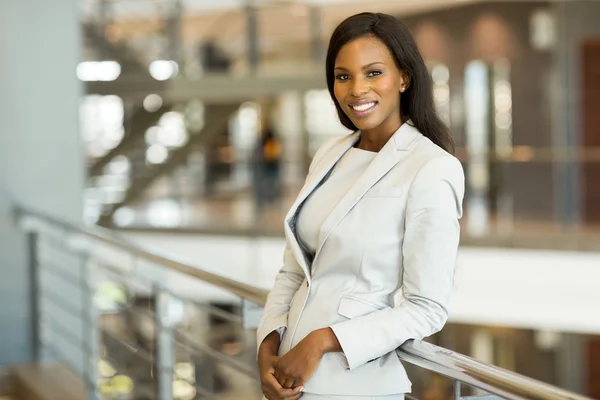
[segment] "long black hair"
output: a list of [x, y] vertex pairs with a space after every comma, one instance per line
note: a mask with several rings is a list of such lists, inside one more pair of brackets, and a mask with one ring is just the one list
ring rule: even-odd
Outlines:
[[448, 129], [436, 113], [433, 98], [433, 90], [431, 77], [423, 59], [413, 38], [407, 27], [399, 20], [393, 16], [381, 13], [371, 13], [365, 12], [350, 17], [345, 20], [336, 28], [331, 37], [326, 58], [326, 74], [328, 89], [336, 107], [341, 123], [350, 130], [357, 131], [356, 127], [340, 107], [334, 95], [334, 71], [336, 58], [341, 48], [346, 44], [360, 37], [369, 36], [377, 37], [387, 46], [394, 58], [399, 69], [407, 74], [409, 79], [409, 86], [402, 95], [400, 112], [404, 120], [410, 119], [415, 127], [425, 136], [438, 146], [450, 153], [454, 152], [454, 145]]

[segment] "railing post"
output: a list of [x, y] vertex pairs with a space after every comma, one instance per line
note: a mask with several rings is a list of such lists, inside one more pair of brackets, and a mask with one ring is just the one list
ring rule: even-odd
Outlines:
[[454, 383], [454, 396], [455, 400], [461, 400], [462, 396], [461, 395], [461, 382], [457, 380], [455, 380]]
[[41, 362], [41, 351], [40, 320], [41, 316], [40, 309], [40, 280], [38, 254], [38, 232], [30, 232], [27, 234], [29, 265], [30, 301], [30, 332], [31, 358], [32, 362], [37, 363]]
[[88, 399], [97, 399], [97, 394], [96, 390], [98, 377], [99, 351], [99, 346], [100, 340], [98, 319], [94, 304], [95, 287], [91, 276], [91, 272], [87, 260], [83, 258], [82, 263], [80, 287], [81, 293], [81, 305], [83, 337], [82, 342], [84, 361], [84, 377], [86, 382], [87, 396]]
[[172, 328], [169, 319], [169, 306], [171, 295], [162, 285], [157, 284], [155, 287], [155, 297], [156, 351], [157, 394], [157, 399], [162, 400], [173, 400], [173, 383], [174, 361], [175, 355], [174, 348], [175, 348]]

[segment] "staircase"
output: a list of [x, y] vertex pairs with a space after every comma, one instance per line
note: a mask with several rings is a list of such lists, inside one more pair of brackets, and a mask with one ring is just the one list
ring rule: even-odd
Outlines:
[[[217, 135], [228, 129], [230, 117], [239, 108], [239, 104], [229, 104], [225, 105], [208, 105], [205, 109], [205, 123], [203, 129], [199, 132], [190, 136], [188, 141], [183, 147], [170, 149], [166, 162], [158, 164], [147, 164], [145, 147], [135, 147], [135, 145], [145, 144], [142, 132], [132, 133], [130, 139], [126, 139], [112, 152], [114, 156], [121, 154], [126, 155], [131, 161], [131, 183], [121, 199], [111, 204], [106, 204], [98, 223], [102, 226], [112, 226], [112, 216], [116, 210], [139, 199], [153, 182], [162, 176], [172, 173], [177, 167], [187, 162], [188, 157], [192, 151], [201, 147]], [[99, 174], [102, 168], [111, 160], [107, 157], [93, 165], [91, 170], [92, 174]], [[147, 124], [151, 123], [148, 119]]]
[[156, 125], [163, 114], [171, 110], [171, 106], [161, 106], [156, 112], [148, 112], [141, 106], [131, 114], [130, 118], [127, 119], [124, 125], [127, 133], [119, 145], [100, 158], [94, 161], [89, 170], [88, 177], [95, 177], [103, 174], [103, 168], [118, 155], [126, 155], [138, 148], [144, 148], [145, 133], [151, 126]]
[[93, 23], [85, 23], [82, 28], [86, 44], [97, 52], [99, 57], [106, 59], [111, 59], [117, 61], [121, 64], [122, 73], [133, 74], [152, 80], [147, 67], [143, 61], [141, 56], [137, 55], [134, 49], [124, 43], [119, 42], [113, 43], [108, 41], [101, 30], [102, 28]]
[[[164, 81], [158, 81], [151, 76], [149, 70], [149, 61], [136, 49], [124, 42], [112, 42], [108, 41], [103, 32], [103, 27], [100, 27], [93, 23], [86, 23], [82, 26], [85, 48], [91, 50], [91, 58], [95, 60], [106, 60], [117, 61], [121, 67], [121, 73], [117, 80], [112, 82], [95, 82], [93, 81], [85, 82], [85, 91], [89, 94], [115, 94], [125, 98], [130, 96], [132, 91], [131, 84], [133, 82], [137, 92], [135, 96], [139, 97], [144, 94], [157, 93], [162, 93], [169, 84]], [[112, 83], [116, 85], [113, 86], [109, 85], [110, 89], [108, 93], [103, 92], [107, 85]]]

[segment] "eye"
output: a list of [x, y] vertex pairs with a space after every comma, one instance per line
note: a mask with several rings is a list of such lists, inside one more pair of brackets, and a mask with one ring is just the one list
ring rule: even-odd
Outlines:
[[335, 79], [339, 81], [345, 81], [349, 79], [349, 75], [347, 74], [339, 74], [335, 76]]
[[378, 76], [382, 74], [382, 71], [380, 70], [372, 70], [374, 71], [370, 71], [367, 75], [369, 77], [374, 77]]

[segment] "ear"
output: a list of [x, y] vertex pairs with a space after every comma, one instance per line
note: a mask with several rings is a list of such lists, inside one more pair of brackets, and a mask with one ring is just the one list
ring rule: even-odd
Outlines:
[[400, 92], [405, 92], [409, 87], [411, 82], [410, 77], [406, 71], [401, 71], [400, 90]]

